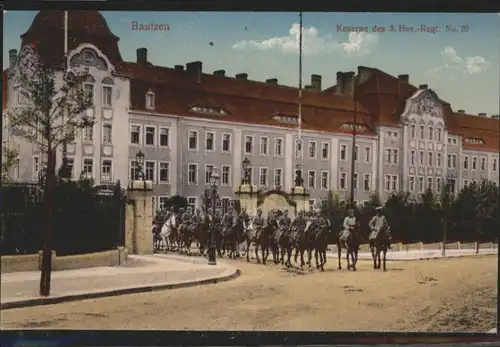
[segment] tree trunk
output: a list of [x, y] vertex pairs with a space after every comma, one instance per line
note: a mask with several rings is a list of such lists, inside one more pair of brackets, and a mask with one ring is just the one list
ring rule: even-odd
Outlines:
[[45, 211], [44, 235], [45, 233], [44, 241], [44, 245], [42, 253], [41, 275], [40, 284], [40, 296], [49, 296], [50, 292], [52, 259], [52, 215], [53, 195], [55, 179], [55, 152], [49, 144], [47, 151], [47, 170], [45, 182], [44, 203]]
[[446, 218], [444, 218], [442, 225], [443, 229], [442, 246], [442, 257], [446, 257], [446, 249], [447, 235], [448, 223]]

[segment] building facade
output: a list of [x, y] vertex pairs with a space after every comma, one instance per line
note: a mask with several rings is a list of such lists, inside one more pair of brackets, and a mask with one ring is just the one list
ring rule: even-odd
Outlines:
[[[74, 177], [84, 174], [99, 184], [133, 179], [137, 171], [135, 156], [139, 150], [145, 153], [144, 173], [154, 184], [154, 202], [160, 209], [171, 195], [185, 196], [190, 204], [199, 206], [203, 191], [210, 186], [210, 171], [216, 167], [221, 174], [220, 195], [223, 199], [234, 200], [234, 190], [241, 180], [243, 159], [251, 160], [251, 182], [261, 188], [281, 188], [289, 192], [294, 183], [295, 171], [300, 168], [313, 205], [326, 197], [329, 190], [337, 191], [341, 200], [349, 197], [353, 155], [355, 199], [360, 204], [377, 192], [383, 199], [400, 190], [423, 193], [428, 186], [439, 192], [446, 180], [452, 180], [455, 191], [474, 181], [486, 179], [498, 182], [499, 119], [483, 115], [468, 115], [460, 110], [456, 112], [427, 85], [413, 87], [407, 74], [394, 77], [374, 68], [359, 67], [357, 72], [338, 72], [336, 86], [321, 89], [321, 76], [313, 75], [301, 98], [301, 127], [298, 116], [299, 102], [297, 89], [280, 85], [275, 78], [263, 82], [249, 81], [247, 73], [228, 78], [222, 69], [210, 74], [202, 72], [202, 62], [194, 62], [169, 68], [155, 66], [148, 62], [146, 48], [138, 48], [136, 62], [125, 62], [121, 57], [116, 37], [110, 31], [103, 17], [96, 11], [69, 11], [70, 37], [68, 61], [71, 67], [87, 65], [90, 71], [83, 88], [93, 95], [94, 107], [88, 110], [96, 115], [96, 125], [82, 131], [68, 147], [68, 156]], [[4, 142], [19, 153], [19, 163], [10, 172], [12, 180], [36, 181], [44, 159], [34, 146], [13, 135], [8, 126], [8, 111], [23, 103], [17, 79], [23, 49], [33, 49], [41, 59], [59, 67], [63, 58], [62, 11], [41, 11], [22, 38], [21, 54], [10, 50], [10, 67], [3, 72]], [[44, 35], [48, 30], [52, 33], [50, 41]]]

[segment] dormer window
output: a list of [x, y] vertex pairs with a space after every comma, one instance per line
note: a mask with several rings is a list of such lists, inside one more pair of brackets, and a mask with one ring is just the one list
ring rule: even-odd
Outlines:
[[155, 107], [155, 94], [151, 91], [150, 91], [146, 93], [146, 108], [150, 110], [153, 110]]
[[[341, 128], [349, 130], [353, 130], [354, 126], [354, 124], [352, 123], [346, 123], [342, 124]], [[365, 131], [366, 129], [366, 127], [362, 125], [358, 124], [356, 124], [356, 131]], [[394, 136], [393, 134], [389, 135], [388, 133], [388, 136]]]
[[273, 117], [273, 119], [279, 122], [289, 124], [294, 124], [294, 125], [298, 124], [298, 116], [294, 115], [277, 115]]
[[193, 112], [205, 114], [216, 115], [224, 116], [228, 114], [229, 113], [222, 108], [218, 107], [204, 107], [196, 105], [198, 106], [192, 106], [191, 111]]
[[484, 144], [484, 141], [483, 140], [479, 138], [474, 138], [470, 137], [465, 139], [465, 142], [471, 144]]

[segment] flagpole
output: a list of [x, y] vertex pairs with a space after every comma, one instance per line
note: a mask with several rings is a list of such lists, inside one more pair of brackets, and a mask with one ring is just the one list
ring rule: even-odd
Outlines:
[[[68, 11], [64, 11], [64, 60], [63, 65], [64, 73], [65, 75], [68, 71]], [[66, 176], [68, 168], [67, 157], [67, 142], [66, 137], [68, 136], [65, 136], [65, 138], [63, 142], [62, 157], [62, 172], [64, 177], [67, 178]], [[63, 115], [63, 122], [65, 121], [64, 116], [66, 115]]]
[[302, 122], [302, 105], [301, 101], [302, 95], [302, 31], [303, 33], [302, 27], [303, 23], [302, 22], [302, 12], [299, 12], [299, 79], [298, 102], [298, 117], [297, 121], [298, 127], [298, 142], [300, 145], [300, 151], [299, 156], [302, 157], [304, 149], [304, 146], [302, 142], [302, 134], [301, 130]]

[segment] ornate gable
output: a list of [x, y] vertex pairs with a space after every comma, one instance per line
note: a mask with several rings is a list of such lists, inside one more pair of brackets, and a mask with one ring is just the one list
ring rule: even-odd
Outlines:
[[405, 110], [401, 117], [402, 123], [407, 123], [413, 119], [418, 118], [426, 123], [444, 123], [444, 108], [439, 98], [435, 92], [429, 89], [419, 90], [411, 97], [407, 100]]

